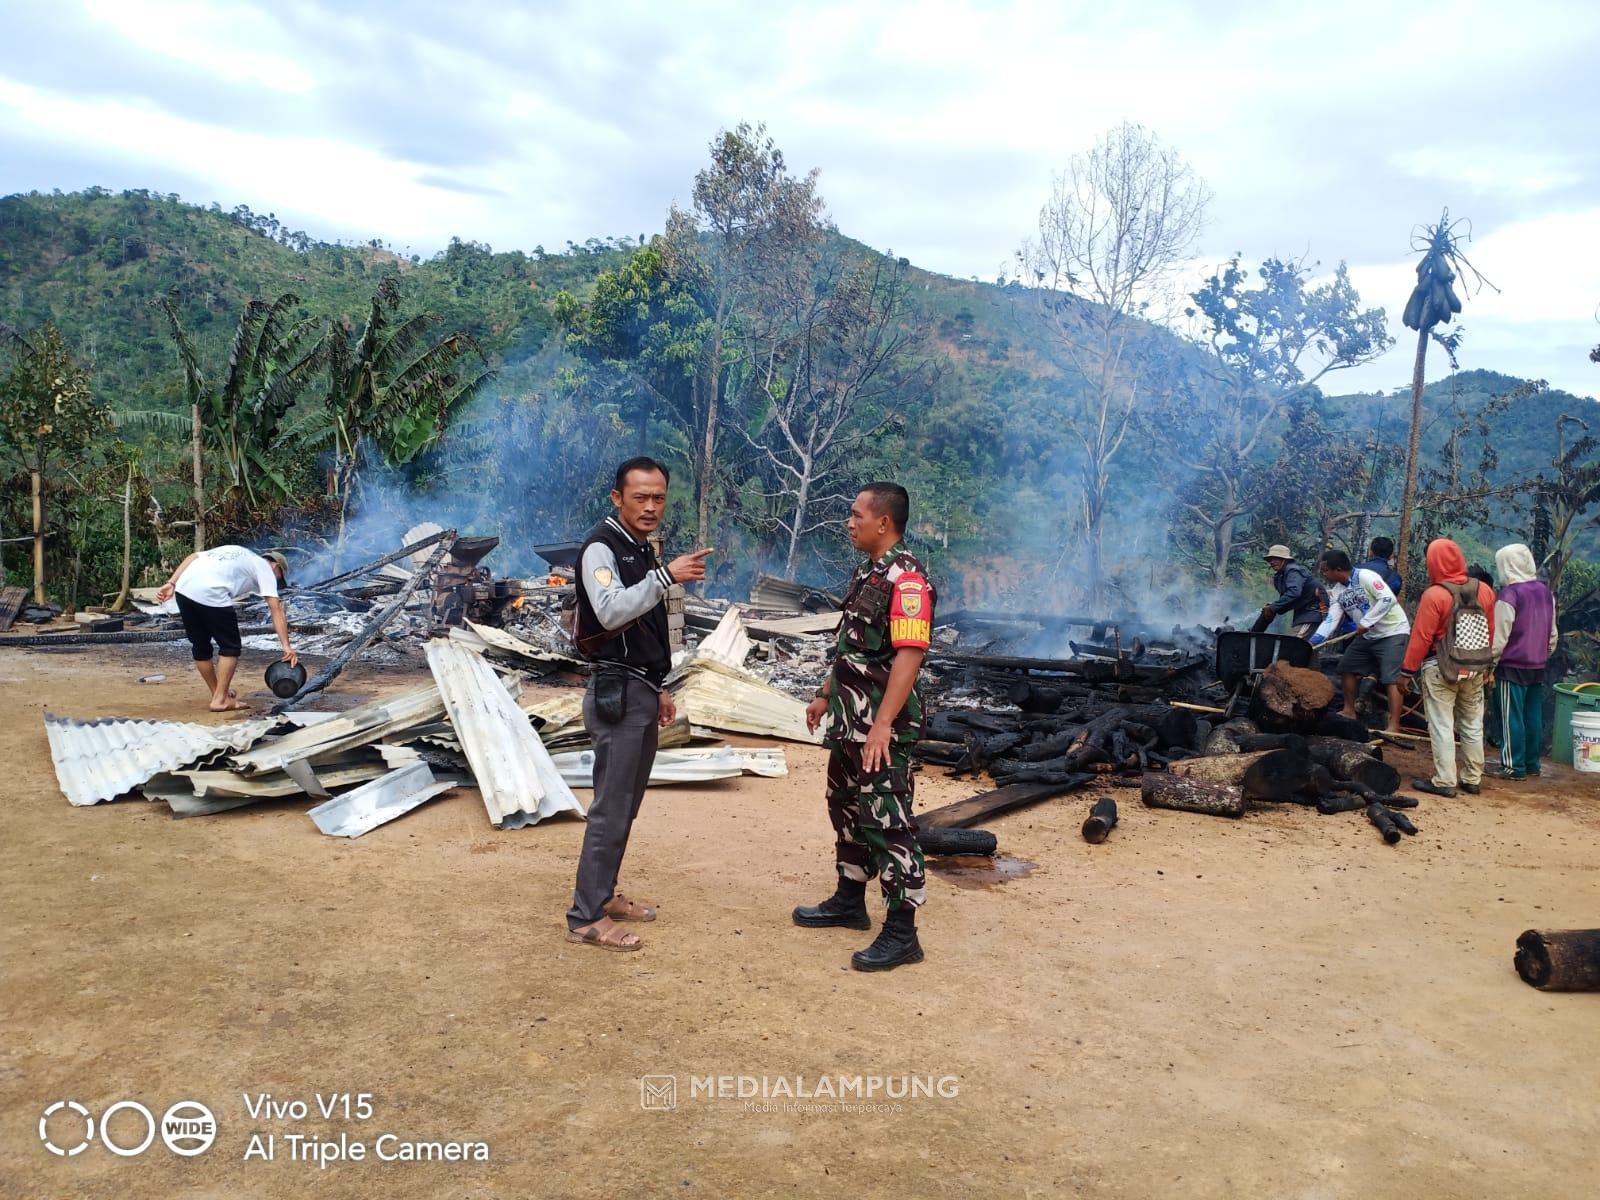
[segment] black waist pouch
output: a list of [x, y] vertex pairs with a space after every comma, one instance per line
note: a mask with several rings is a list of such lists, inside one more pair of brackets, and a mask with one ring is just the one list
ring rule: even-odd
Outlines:
[[628, 676], [622, 673], [613, 671], [598, 672], [593, 682], [595, 711], [598, 719], [605, 724], [615, 725], [621, 722], [625, 711]]

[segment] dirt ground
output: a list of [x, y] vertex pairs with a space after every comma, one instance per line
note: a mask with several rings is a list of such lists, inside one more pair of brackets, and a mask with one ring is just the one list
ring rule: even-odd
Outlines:
[[[0, 650], [1, 752], [10, 780], [0, 858], [3, 1014], [0, 1018], [0, 1193], [7, 1197], [616, 1196], [1594, 1197], [1600, 1114], [1600, 995], [1543, 994], [1519, 982], [1510, 963], [1521, 930], [1600, 925], [1600, 780], [1559, 768], [1537, 783], [1491, 784], [1482, 797], [1425, 801], [1414, 815], [1422, 834], [1390, 849], [1360, 817], [1286, 808], [1231, 821], [1146, 809], [1120, 791], [1122, 823], [1102, 847], [1077, 835], [1091, 798], [1081, 794], [993, 820], [1004, 852], [1037, 868], [997, 886], [961, 887], [935, 874], [920, 922], [927, 962], [879, 976], [846, 968], [869, 934], [793, 927], [788, 910], [831, 891], [830, 836], [821, 801], [821, 751], [789, 746], [790, 777], [651, 790], [634, 834], [623, 887], [661, 906], [641, 954], [606, 954], [561, 940], [582, 823], [564, 819], [522, 831], [494, 832], [474, 791], [454, 791], [354, 842], [326, 837], [290, 802], [181, 821], [143, 800], [71, 809], [55, 784], [41, 713], [194, 719], [200, 692], [180, 654], [138, 648], [88, 652]], [[179, 1158], [162, 1145], [123, 1159], [97, 1142], [70, 1159], [46, 1152], [39, 1117], [54, 1100], [77, 1100], [95, 1116], [125, 1098], [153, 1109], [198, 1099], [216, 1115], [217, 1142], [199, 1157]], [[374, 1161], [380, 1134], [405, 1140], [488, 1142], [488, 1163]], [[921, 1092], [839, 1108], [782, 1094], [859, 1075]], [[325, 1166], [290, 1159], [290, 1136], [340, 1137], [363, 1143], [368, 1157]], [[356, 671], [335, 687], [342, 701], [404, 688], [417, 677]], [[370, 1092], [371, 1118], [321, 1117], [316, 1097]], [[931, 771], [919, 784], [919, 808], [950, 802], [976, 790]], [[676, 1107], [645, 1111], [641, 1077], [676, 1076]], [[258, 1094], [307, 1104], [307, 1118], [247, 1110]], [[118, 1144], [137, 1144], [144, 1123], [125, 1109], [111, 1123]], [[50, 1118], [50, 1136], [70, 1144], [84, 1128], [65, 1110]], [[255, 1134], [274, 1135], [274, 1159], [245, 1158]]]

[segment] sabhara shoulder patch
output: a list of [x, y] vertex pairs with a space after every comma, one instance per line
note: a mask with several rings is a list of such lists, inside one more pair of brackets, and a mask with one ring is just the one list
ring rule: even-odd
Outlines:
[[928, 584], [921, 575], [911, 571], [903, 571], [894, 582], [890, 614], [890, 641], [896, 647], [929, 647], [931, 640], [931, 606]]

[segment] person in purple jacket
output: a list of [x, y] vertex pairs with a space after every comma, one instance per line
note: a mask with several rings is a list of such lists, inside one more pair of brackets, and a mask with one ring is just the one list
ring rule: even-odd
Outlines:
[[1500, 588], [1496, 595], [1493, 641], [1496, 689], [1501, 716], [1501, 777], [1515, 780], [1540, 775], [1545, 668], [1558, 640], [1555, 604], [1549, 587], [1537, 578], [1534, 558], [1526, 544], [1511, 544], [1496, 551], [1495, 562]]

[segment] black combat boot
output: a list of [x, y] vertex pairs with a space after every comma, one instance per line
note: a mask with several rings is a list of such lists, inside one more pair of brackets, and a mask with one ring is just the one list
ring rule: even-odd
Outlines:
[[866, 882], [839, 877], [836, 893], [816, 906], [797, 906], [791, 915], [795, 924], [807, 927], [841, 927], [864, 930], [872, 927], [865, 903]]
[[902, 964], [920, 962], [925, 958], [915, 930], [915, 907], [903, 904], [887, 916], [879, 934], [871, 946], [852, 955], [851, 963], [855, 969], [863, 971], [887, 970]]

